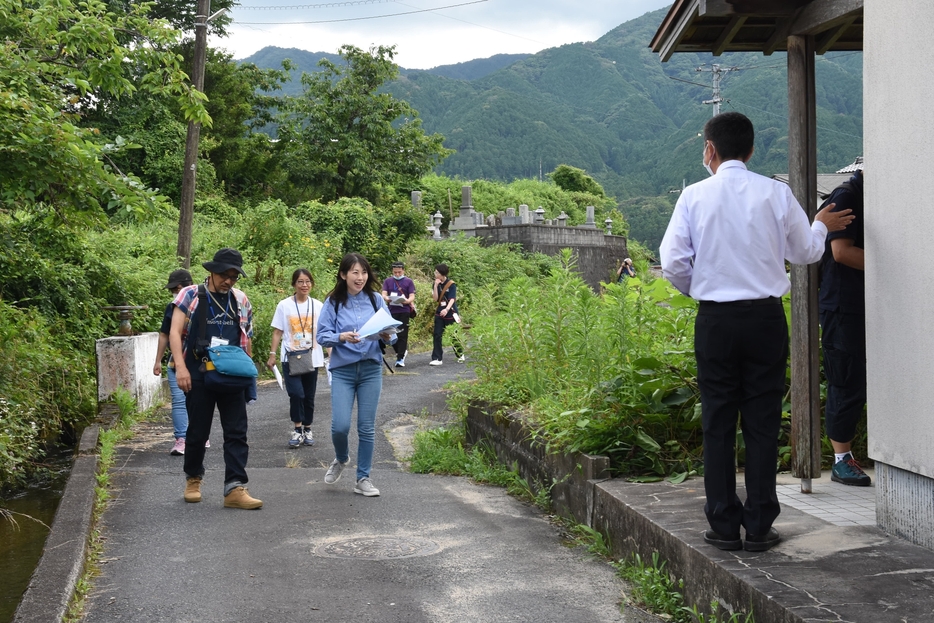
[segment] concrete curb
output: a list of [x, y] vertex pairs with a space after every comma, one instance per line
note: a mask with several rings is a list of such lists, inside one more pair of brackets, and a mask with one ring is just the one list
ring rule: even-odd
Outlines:
[[499, 413], [489, 404], [473, 404], [468, 408], [467, 435], [469, 442], [486, 441], [504, 464], [518, 464], [519, 474], [534, 487], [550, 484], [556, 512], [597, 530], [606, 536], [614, 558], [626, 559], [637, 553], [648, 566], [656, 551], [671, 576], [685, 580], [682, 592], [686, 604], [706, 614], [714, 601], [726, 612], [754, 612], [756, 620], [795, 623], [823, 621], [927, 622], [934, 611], [934, 580], [929, 573], [934, 567], [934, 552], [887, 534], [875, 526], [838, 526], [784, 504], [776, 525], [784, 540], [769, 552], [724, 552], [704, 543], [701, 534], [708, 527], [703, 511], [705, 497], [702, 480], [694, 479], [677, 485], [665, 482], [639, 484], [620, 479], [602, 479], [606, 474], [605, 457], [547, 455], [520, 419]]
[[[99, 457], [95, 454], [79, 454], [74, 463], [61, 501], [45, 544], [42, 556], [13, 619], [13, 623], [45, 623], [62, 620], [74, 592], [76, 582], [83, 572], [95, 498], [96, 475]], [[99, 428], [93, 425], [84, 430], [79, 447], [83, 453], [89, 448], [96, 448]]]

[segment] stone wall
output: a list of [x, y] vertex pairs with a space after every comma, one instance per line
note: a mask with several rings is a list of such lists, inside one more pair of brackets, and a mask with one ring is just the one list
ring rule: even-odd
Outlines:
[[615, 272], [620, 261], [629, 255], [626, 237], [605, 234], [602, 230], [585, 228], [530, 224], [522, 224], [477, 228], [474, 234], [486, 244], [512, 243], [519, 244], [526, 252], [537, 252], [552, 256], [558, 255], [563, 248], [571, 248], [577, 259], [577, 268], [582, 277], [595, 291], [599, 289], [599, 283], [615, 280]]

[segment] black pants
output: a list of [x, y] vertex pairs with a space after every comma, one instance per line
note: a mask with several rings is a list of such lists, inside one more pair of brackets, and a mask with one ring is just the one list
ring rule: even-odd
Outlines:
[[[749, 535], [765, 535], [780, 512], [776, 491], [778, 440], [789, 348], [787, 324], [783, 308], [778, 298], [767, 302], [701, 303], [695, 324], [695, 349], [701, 398], [704, 439], [704, 478], [706, 497], [705, 513], [712, 529], [723, 536], [731, 537], [738, 534], [741, 525]], [[735, 439], [739, 416], [746, 449], [745, 482], [747, 498], [743, 505], [736, 493]]]
[[294, 425], [301, 424], [306, 427], [311, 426], [314, 416], [314, 403], [318, 373], [317, 369], [309, 373], [295, 376], [290, 375], [288, 361], [283, 361], [282, 366], [285, 388], [290, 399], [290, 418]]
[[865, 315], [826, 311], [820, 313], [824, 372], [827, 380], [827, 395], [825, 413], [825, 428], [827, 436], [832, 440], [841, 443], [849, 443], [855, 438], [857, 425], [862, 415], [867, 400]]
[[410, 316], [408, 312], [404, 312], [399, 314], [392, 314], [392, 318], [403, 323], [397, 334], [397, 340], [393, 346], [396, 356], [397, 361], [404, 359], [407, 351], [409, 328]]
[[[449, 326], [455, 323], [449, 312], [448, 317], [444, 318], [436, 314], [434, 318], [433, 343], [432, 360], [442, 361], [443, 353], [442, 344], [444, 331]], [[460, 357], [462, 353], [462, 347], [456, 337], [452, 342], [455, 357]]]
[[189, 417], [189, 422], [184, 459], [184, 472], [191, 477], [203, 476], [205, 472], [203, 463], [205, 452], [204, 446], [210, 435], [215, 406], [218, 408], [223, 433], [223, 451], [226, 469], [224, 483], [238, 482], [244, 485], [249, 481], [246, 472], [249, 450], [247, 439], [247, 415], [244, 392], [226, 393], [218, 393], [206, 389], [202, 380], [192, 379], [191, 389], [186, 395], [186, 404]]

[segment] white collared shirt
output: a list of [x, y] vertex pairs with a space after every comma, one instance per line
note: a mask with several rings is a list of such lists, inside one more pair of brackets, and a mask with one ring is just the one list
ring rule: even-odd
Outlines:
[[790, 283], [783, 260], [796, 264], [807, 264], [819, 261], [823, 253], [827, 230], [825, 225], [817, 221], [810, 225], [806, 214], [794, 197], [788, 185], [748, 171], [744, 163], [738, 160], [727, 160], [719, 166], [716, 175], [685, 188], [678, 201], [660, 247], [663, 274], [679, 291], [697, 300], [724, 302], [782, 296], [790, 290]]

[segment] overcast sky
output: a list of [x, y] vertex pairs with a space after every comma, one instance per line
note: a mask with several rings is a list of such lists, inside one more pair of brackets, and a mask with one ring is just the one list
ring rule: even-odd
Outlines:
[[336, 53], [341, 44], [350, 44], [366, 49], [373, 45], [396, 45], [396, 63], [405, 68], [423, 69], [506, 53], [530, 53], [572, 42], [593, 41], [620, 24], [655, 9], [670, 6], [670, 0], [279, 0], [241, 0], [241, 5], [233, 10], [229, 38], [211, 40], [212, 46], [226, 49], [240, 60], [267, 46]]

